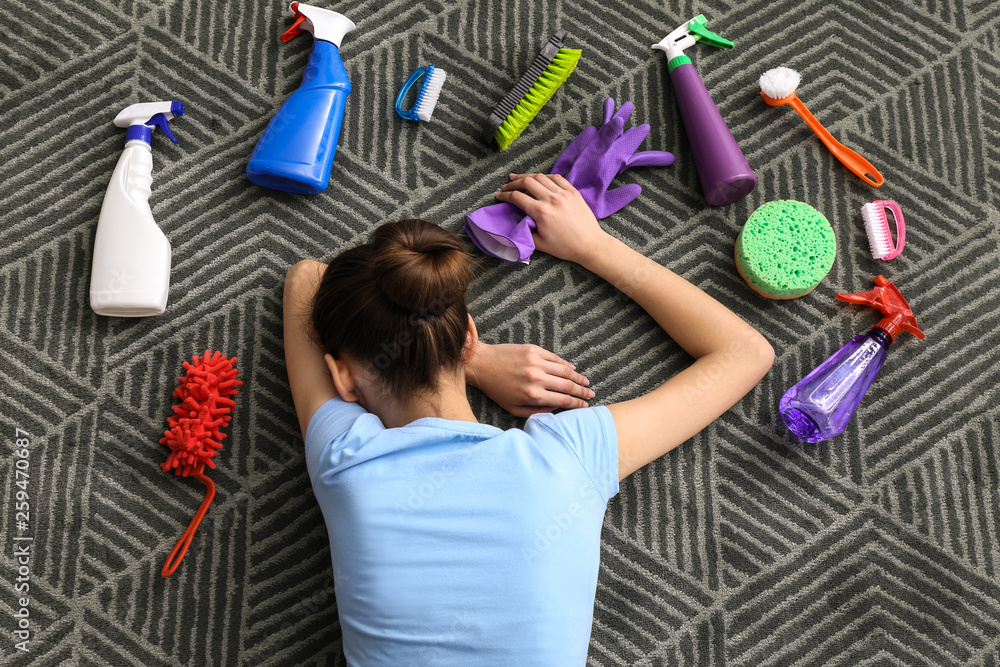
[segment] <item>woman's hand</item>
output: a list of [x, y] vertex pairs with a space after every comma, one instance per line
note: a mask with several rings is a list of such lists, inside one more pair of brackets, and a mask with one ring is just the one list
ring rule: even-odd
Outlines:
[[511, 203], [521, 209], [535, 221], [537, 228], [532, 234], [537, 249], [557, 257], [583, 264], [591, 254], [598, 252], [608, 235], [600, 226], [591, 210], [575, 187], [561, 175], [532, 174], [528, 175], [510, 174], [511, 182], [504, 185], [496, 197], [500, 201]]
[[594, 397], [594, 392], [586, 387], [589, 383], [588, 379], [574, 370], [574, 366], [553, 353], [534, 345], [521, 345], [513, 344], [489, 345], [480, 341], [476, 353], [466, 369], [467, 382], [480, 389], [490, 398], [513, 415], [523, 417], [560, 408], [587, 408], [586, 400]]

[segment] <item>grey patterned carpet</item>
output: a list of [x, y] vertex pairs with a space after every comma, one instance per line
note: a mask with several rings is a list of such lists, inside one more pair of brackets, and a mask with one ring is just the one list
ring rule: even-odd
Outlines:
[[[243, 175], [248, 155], [270, 116], [299, 82], [311, 40], [277, 41], [291, 21], [279, 0], [97, 0], [45, 4], [8, 0], [0, 8], [0, 175], [0, 367], [3, 371], [0, 662], [11, 665], [294, 665], [343, 663], [326, 533], [309, 485], [284, 370], [280, 316], [282, 275], [299, 258], [328, 258], [384, 221], [418, 215], [459, 231], [464, 213], [488, 202], [510, 170], [545, 169], [574, 135], [598, 120], [605, 95], [637, 104], [633, 121], [652, 124], [648, 147], [677, 153], [672, 168], [630, 171], [622, 180], [643, 185], [642, 197], [605, 223], [614, 233], [704, 288], [763, 331], [778, 352], [773, 370], [756, 390], [693, 441], [628, 479], [607, 512], [590, 665], [997, 665], [1000, 661], [1000, 407], [1000, 234], [1000, 6], [992, 0], [901, 2], [571, 2], [559, 0], [345, 1], [331, 5], [359, 24], [342, 48], [353, 85], [330, 188], [320, 196], [292, 196], [256, 188]], [[688, 360], [636, 306], [582, 269], [541, 256], [528, 267], [485, 261], [470, 308], [486, 341], [536, 342], [572, 360], [594, 380], [598, 403], [625, 399], [650, 390]], [[153, 213], [173, 245], [172, 286], [166, 315], [136, 320], [100, 318], [87, 306], [92, 247], [102, 197], [125, 137], [110, 121], [126, 104], [179, 98], [189, 113], [172, 124], [180, 145], [154, 138]], [[928, 339], [901, 338], [845, 435], [823, 444], [796, 446], [774, 414], [786, 388], [876, 318], [874, 312], [836, 302], [834, 292], [866, 290], [881, 271], [909, 297]], [[162, 472], [167, 450], [159, 444], [182, 361], [208, 348], [238, 356], [243, 385], [217, 471], [218, 496], [178, 573], [164, 581], [160, 567], [201, 500], [202, 486]], [[704, 204], [661, 54], [648, 46], [700, 11], [736, 50], [689, 50], [761, 182], [748, 199], [721, 209]], [[792, 302], [765, 302], [736, 275], [732, 244], [754, 208], [775, 199], [800, 199], [822, 210], [836, 229], [839, 252], [831, 273], [812, 295]], [[580, 66], [513, 148], [502, 155], [475, 138], [483, 119], [556, 26], [569, 30], [567, 46], [584, 49]], [[803, 72], [799, 95], [836, 136], [880, 166], [887, 183], [875, 192], [842, 168], [789, 108], [767, 108], [756, 92], [759, 72], [781, 64]], [[900, 202], [910, 227], [905, 252], [888, 264], [869, 256], [858, 207], [878, 197]], [[403, 123], [390, 106], [405, 75], [430, 61], [449, 73], [431, 124]], [[16, 486], [15, 428], [29, 433], [28, 485]], [[29, 599], [30, 653], [14, 649], [21, 596]], [[518, 424], [477, 393], [472, 402], [482, 419], [507, 428]], [[16, 493], [27, 490], [28, 528], [16, 528]], [[30, 543], [29, 574], [19, 574], [14, 550]], [[14, 591], [20, 575], [31, 590]]]

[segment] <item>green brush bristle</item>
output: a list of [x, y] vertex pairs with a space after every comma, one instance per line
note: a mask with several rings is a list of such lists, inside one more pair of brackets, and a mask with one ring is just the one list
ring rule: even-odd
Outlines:
[[495, 132], [494, 137], [501, 150], [506, 150], [525, 129], [555, 92], [574, 70], [580, 58], [582, 50], [560, 49], [548, 66]]

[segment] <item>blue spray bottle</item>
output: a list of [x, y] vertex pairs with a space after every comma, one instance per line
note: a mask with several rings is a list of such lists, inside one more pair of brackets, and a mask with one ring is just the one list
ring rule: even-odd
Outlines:
[[881, 310], [885, 316], [867, 333], [855, 337], [785, 393], [779, 404], [779, 411], [788, 428], [798, 437], [808, 442], [818, 442], [841, 434], [883, 365], [888, 347], [903, 330], [923, 339], [925, 335], [919, 328], [910, 306], [894, 284], [880, 275], [875, 278], [876, 287], [868, 292], [849, 294], [836, 294], [835, 298], [851, 303], [869, 305]]
[[296, 17], [295, 23], [280, 37], [286, 43], [305, 29], [314, 36], [314, 44], [299, 88], [289, 97], [270, 121], [256, 145], [246, 169], [248, 178], [257, 185], [281, 191], [313, 195], [325, 190], [328, 184], [347, 99], [351, 86], [339, 49], [343, 37], [357, 27], [351, 20], [338, 13], [294, 1], [289, 7]]

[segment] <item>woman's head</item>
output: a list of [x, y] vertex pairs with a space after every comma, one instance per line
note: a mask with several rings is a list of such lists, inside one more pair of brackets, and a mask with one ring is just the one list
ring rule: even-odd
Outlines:
[[471, 260], [456, 235], [424, 220], [405, 220], [382, 225], [373, 232], [369, 242], [341, 253], [330, 262], [316, 295], [313, 307], [313, 322], [320, 346], [337, 360], [345, 356], [367, 367], [389, 394], [405, 400], [415, 392], [433, 391], [442, 372], [457, 371], [463, 364], [469, 324], [465, 295], [472, 274]]

